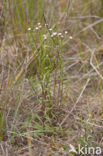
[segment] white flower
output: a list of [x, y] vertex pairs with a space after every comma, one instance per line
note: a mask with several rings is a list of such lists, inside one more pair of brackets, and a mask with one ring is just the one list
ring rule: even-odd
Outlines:
[[42, 27], [40, 22], [39, 24], [38, 22], [38, 27], [36, 27], [36, 31], [37, 30]]
[[38, 25], [40, 26], [41, 24], [39, 21]]
[[47, 37], [44, 33], [43, 37], [45, 41], [47, 38]]
[[48, 24], [45, 24], [45, 26], [48, 26]]
[[50, 28], [49, 31], [52, 31], [52, 28]]
[[31, 31], [31, 28], [29, 26], [28, 31]]
[[38, 30], [40, 28], [37, 27], [34, 29]]
[[61, 34], [61, 38], [64, 38], [63, 34], [62, 36]]
[[52, 33], [51, 37], [53, 37], [57, 35], [57, 32], [53, 32], [55, 33]]
[[58, 36], [61, 36], [62, 34], [63, 33], [58, 33]]
[[74, 38], [72, 36], [68, 36], [70, 37], [68, 38], [72, 40]]
[[69, 33], [67, 32], [69, 31], [65, 31], [65, 34]]
[[53, 34], [54, 36], [57, 35], [57, 32], [54, 32]]

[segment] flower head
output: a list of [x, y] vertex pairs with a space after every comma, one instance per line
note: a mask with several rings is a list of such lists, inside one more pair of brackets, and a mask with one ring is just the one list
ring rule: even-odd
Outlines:
[[57, 34], [57, 32], [53, 32], [51, 36], [52, 37], [56, 36]]
[[44, 33], [43, 37], [45, 41], [47, 38], [47, 37]]
[[40, 28], [38, 27], [34, 28], [37, 30]]
[[49, 31], [52, 31], [52, 28], [50, 28]]
[[28, 31], [31, 31], [31, 28], [29, 26]]
[[65, 31], [65, 34], [69, 33], [67, 32], [69, 31]]
[[70, 37], [68, 38], [72, 40], [74, 38], [72, 36], [68, 36]]

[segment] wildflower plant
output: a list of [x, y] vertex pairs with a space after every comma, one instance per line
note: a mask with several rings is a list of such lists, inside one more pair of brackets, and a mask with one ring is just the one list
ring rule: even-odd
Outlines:
[[[64, 74], [63, 71], [62, 52], [62, 41], [68, 33], [65, 31], [64, 33], [56, 31], [57, 28], [53, 29], [54, 28], [49, 27], [49, 24], [40, 22], [38, 22], [34, 28], [28, 28], [29, 33], [32, 33], [32, 37], [36, 39], [35, 42], [35, 46], [37, 41], [41, 46], [38, 50], [36, 58], [34, 55], [34, 60], [29, 66], [27, 75], [29, 79], [31, 87], [35, 90], [35, 85], [33, 77], [35, 77], [35, 74], [38, 80], [38, 84], [41, 89], [40, 88], [40, 93], [42, 97], [40, 100], [42, 104], [43, 117], [42, 115], [43, 122], [44, 121], [48, 119], [49, 120], [53, 120], [49, 117], [54, 115], [53, 114], [52, 112], [55, 106], [56, 105], [52, 105], [56, 102], [53, 102], [59, 98], [59, 102], [58, 100], [59, 105], [61, 104], [63, 84], [63, 78]], [[32, 70], [35, 71], [35, 67], [36, 69], [36, 73], [33, 74], [29, 74], [34, 72], [30, 71]], [[56, 79], [60, 79], [60, 82], [58, 86], [58, 83], [56, 81]], [[54, 78], [54, 82], [52, 81], [51, 76], [55, 77]], [[58, 94], [56, 96], [56, 90], [58, 90]], [[59, 97], [59, 91], [61, 95], [60, 99]], [[52, 123], [51, 121], [48, 126], [51, 126], [51, 122]], [[52, 88], [51, 83], [54, 83]], [[58, 73], [56, 72], [61, 71]]]

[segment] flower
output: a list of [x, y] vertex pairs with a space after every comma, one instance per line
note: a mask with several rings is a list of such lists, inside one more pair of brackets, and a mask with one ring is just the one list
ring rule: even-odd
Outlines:
[[37, 25], [39, 26], [37, 28], [36, 26], [36, 30], [37, 30], [42, 27], [40, 21]]
[[45, 26], [48, 26], [48, 24], [45, 24]]
[[61, 34], [61, 38], [64, 38], [63, 34], [62, 36]]
[[50, 28], [49, 31], [52, 31], [52, 28]]
[[65, 34], [69, 33], [67, 32], [69, 31], [65, 31]]
[[31, 31], [31, 28], [29, 26], [28, 31]]
[[38, 30], [40, 28], [37, 27], [34, 29]]
[[45, 41], [47, 38], [47, 37], [44, 33], [43, 37]]
[[57, 32], [53, 32], [51, 36], [52, 37], [56, 36], [57, 34]]
[[39, 22], [38, 25], [39, 26], [42, 24]]
[[62, 34], [63, 33], [58, 33], [58, 36], [61, 36]]
[[70, 37], [68, 38], [72, 40], [74, 38], [72, 36], [68, 36]]

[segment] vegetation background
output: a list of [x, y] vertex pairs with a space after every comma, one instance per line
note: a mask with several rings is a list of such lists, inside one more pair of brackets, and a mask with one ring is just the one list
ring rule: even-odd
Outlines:
[[73, 153], [69, 153], [71, 144], [77, 150], [78, 145], [90, 147], [99, 147], [103, 148], [103, 66], [103, 0], [25, 0], [0, 0], [0, 156], [73, 156], [77, 154]]

